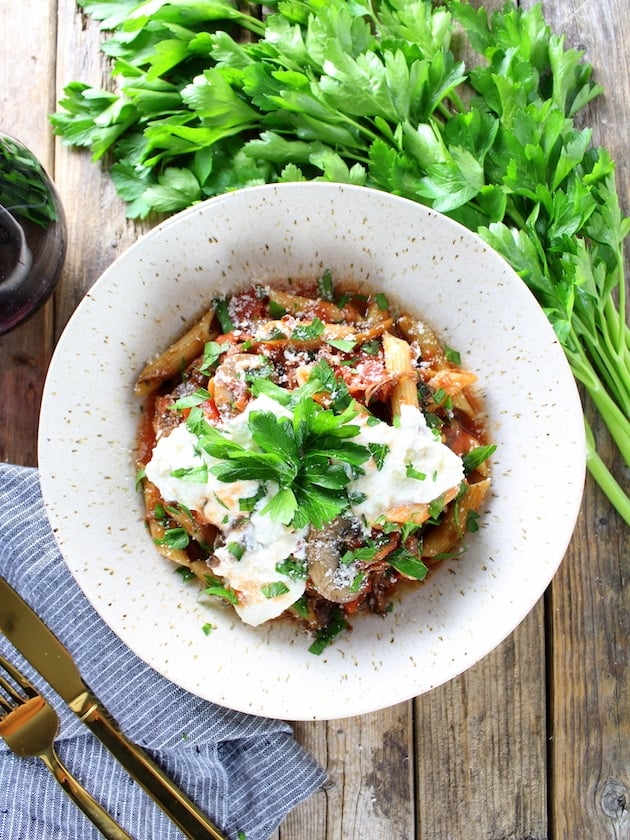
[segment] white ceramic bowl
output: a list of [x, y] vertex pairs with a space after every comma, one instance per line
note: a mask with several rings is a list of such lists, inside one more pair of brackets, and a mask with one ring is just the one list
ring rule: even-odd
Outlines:
[[[410, 201], [364, 188], [318, 183], [249, 188], [209, 200], [162, 223], [132, 246], [104, 273], [77, 309], [58, 344], [46, 381], [40, 425], [39, 459], [44, 500], [64, 558], [86, 596], [119, 637], [148, 664], [187, 690], [229, 708], [285, 719], [327, 719], [369, 712], [414, 697], [456, 676], [482, 658], [516, 627], [540, 598], [561, 561], [574, 528], [583, 489], [585, 458], [581, 405], [565, 357], [545, 316], [517, 274], [476, 236], [446, 218]], [[211, 298], [246, 280], [263, 282], [290, 276], [319, 276], [324, 268], [393, 295], [427, 318], [448, 345], [460, 350], [464, 365], [477, 372], [489, 417], [489, 437], [499, 446], [494, 457], [492, 494], [480, 528], [461, 559], [443, 563], [420, 588], [403, 596], [388, 617], [362, 616], [319, 657], [307, 652], [308, 639], [283, 623], [252, 629], [226, 610], [212, 612], [196, 601], [196, 585], [186, 584], [156, 552], [142, 523], [143, 505], [134, 487], [133, 447], [140, 407], [131, 389], [144, 361], [166, 346], [207, 306]], [[207, 637], [200, 628], [211, 619], [218, 627]]]

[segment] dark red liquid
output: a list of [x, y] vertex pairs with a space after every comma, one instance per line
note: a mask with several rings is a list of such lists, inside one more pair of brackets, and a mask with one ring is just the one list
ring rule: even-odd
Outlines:
[[58, 280], [64, 262], [66, 249], [66, 231], [63, 211], [54, 187], [39, 163], [25, 147], [12, 138], [0, 134], [0, 335], [6, 333], [34, 313], [50, 296]]

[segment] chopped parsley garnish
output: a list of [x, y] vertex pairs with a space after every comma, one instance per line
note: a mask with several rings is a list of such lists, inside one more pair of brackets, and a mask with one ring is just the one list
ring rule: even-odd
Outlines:
[[293, 580], [302, 580], [307, 578], [307, 567], [306, 560], [298, 560], [292, 557], [289, 557], [284, 560], [277, 563], [275, 567], [276, 571], [287, 576], [288, 577]]
[[380, 311], [387, 311], [389, 308], [389, 303], [388, 299], [385, 294], [381, 293], [374, 294], [374, 301], [376, 302], [377, 306]]
[[348, 494], [349, 501], [353, 505], [359, 505], [366, 501], [368, 497], [366, 493], [360, 492], [355, 491]]
[[357, 594], [360, 590], [366, 578], [365, 572], [358, 572], [355, 576], [350, 587], [350, 591]]
[[360, 348], [362, 352], [368, 355], [377, 355], [381, 348], [381, 343], [378, 339], [373, 339], [362, 344]]
[[349, 565], [358, 561], [368, 562], [373, 559], [377, 552], [377, 547], [373, 545], [368, 545], [346, 551], [339, 559], [340, 564], [345, 565]]
[[424, 415], [428, 428], [435, 432], [439, 433], [441, 429], [444, 424], [444, 420], [439, 415], [432, 412], [426, 412]]
[[336, 636], [348, 628], [343, 612], [340, 608], [336, 608], [333, 613], [328, 625], [317, 631], [315, 639], [308, 649], [311, 654], [319, 655], [329, 646]]
[[308, 618], [309, 614], [309, 609], [306, 595], [302, 595], [299, 599], [292, 604], [290, 609], [298, 616], [301, 618]]
[[478, 467], [492, 455], [496, 449], [496, 445], [485, 445], [476, 447], [465, 454], [462, 457], [465, 475], [468, 475], [478, 468]]
[[199, 372], [204, 373], [209, 373], [221, 356], [228, 348], [228, 344], [221, 344], [214, 341], [209, 341], [205, 343], [202, 358], [198, 368]]
[[433, 397], [435, 404], [443, 408], [448, 411], [452, 408], [452, 402], [451, 398], [443, 388], [439, 388], [434, 391]]
[[275, 581], [261, 586], [261, 591], [265, 598], [269, 599], [286, 594], [290, 591], [288, 586], [283, 581]]
[[167, 504], [165, 507], [165, 513], [167, 513], [174, 517], [182, 516], [186, 516], [188, 519], [192, 519], [192, 513], [188, 507], [180, 502], [176, 504]]
[[210, 399], [208, 389], [200, 388], [193, 393], [180, 398], [173, 403], [169, 408], [180, 411], [186, 409], [198, 406]]
[[408, 551], [403, 547], [399, 547], [387, 557], [387, 560], [392, 567], [407, 577], [419, 580], [424, 580], [428, 572], [428, 569], [421, 559]]
[[314, 318], [312, 322], [308, 324], [300, 324], [296, 325], [291, 334], [291, 339], [305, 341], [312, 340], [320, 338], [324, 334], [325, 327], [324, 323], [318, 318]]
[[386, 457], [390, 451], [390, 447], [386, 444], [372, 443], [368, 443], [368, 447], [374, 459], [376, 467], [379, 472], [382, 468]]
[[421, 481], [425, 481], [427, 477], [426, 474], [414, 468], [412, 464], [408, 463], [406, 466], [406, 477], [414, 479]]
[[263, 356], [259, 356], [261, 363], [259, 366], [251, 368], [247, 370], [244, 377], [246, 382], [250, 383], [258, 378], [268, 379], [274, 372], [274, 366]]
[[270, 300], [268, 306], [269, 314], [272, 319], [279, 319], [283, 317], [286, 313], [286, 308], [274, 300]]
[[188, 532], [181, 527], [167, 529], [162, 537], [155, 540], [158, 545], [162, 545], [173, 550], [180, 550], [184, 549], [189, 545], [190, 539]]
[[344, 339], [343, 338], [337, 339], [327, 339], [326, 343], [335, 348], [343, 352], [351, 352], [356, 345], [356, 340], [348, 338]]
[[264, 488], [260, 487], [256, 494], [250, 497], [243, 498], [239, 499], [239, 510], [243, 512], [249, 512], [253, 511], [256, 505], [265, 495]]
[[480, 517], [478, 512], [470, 509], [467, 513], [465, 527], [467, 532], [472, 533], [476, 533], [479, 529], [479, 521]]
[[136, 490], [139, 491], [141, 490], [143, 482], [146, 477], [146, 473], [144, 467], [138, 469], [136, 473], [135, 486]]
[[213, 305], [215, 310], [215, 314], [220, 324], [223, 334], [233, 332], [234, 326], [229, 312], [227, 297], [220, 297], [213, 300]]
[[441, 495], [429, 503], [428, 507], [431, 520], [437, 520], [443, 511], [445, 506], [444, 496]]
[[202, 464], [192, 467], [175, 469], [171, 471], [172, 476], [183, 481], [205, 484], [208, 479], [208, 468], [206, 464]]
[[195, 575], [189, 567], [184, 565], [180, 565], [175, 569], [175, 573], [181, 577], [184, 582], [188, 582], [194, 579]]
[[234, 590], [227, 586], [218, 578], [211, 575], [206, 575], [206, 586], [203, 590], [204, 594], [221, 598], [234, 605], [238, 603], [238, 597], [234, 591]]
[[328, 269], [327, 269], [318, 281], [317, 286], [317, 293], [320, 298], [329, 302], [332, 302], [334, 298], [334, 292], [332, 272]]
[[446, 360], [458, 366], [462, 365], [461, 364], [461, 355], [458, 351], [451, 348], [447, 345], [444, 345], [444, 353]]
[[230, 554], [237, 560], [241, 559], [245, 551], [245, 547], [241, 543], [235, 542], [230, 542], [226, 546]]

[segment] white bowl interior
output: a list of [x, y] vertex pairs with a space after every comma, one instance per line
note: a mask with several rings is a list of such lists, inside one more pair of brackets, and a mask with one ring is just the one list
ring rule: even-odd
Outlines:
[[[59, 342], [49, 370], [42, 403], [39, 460], [44, 500], [64, 558], [91, 603], [122, 640], [153, 668], [197, 695], [231, 708], [284, 719], [328, 719], [369, 712], [421, 694], [459, 674], [479, 660], [513, 630], [539, 599], [562, 559], [574, 527], [582, 495], [585, 459], [581, 406], [572, 375], [548, 321], [527, 288], [506, 263], [471, 232], [418, 204], [365, 188], [311, 182], [252, 188], [216, 198], [171, 218], [138, 241], [103, 274], [75, 312]], [[487, 409], [489, 437], [498, 447], [494, 457], [492, 494], [479, 532], [471, 537], [465, 555], [434, 570], [424, 585], [398, 600], [388, 617], [362, 616], [319, 657], [307, 652], [309, 639], [284, 622], [254, 629], [243, 624], [230, 612], [198, 603], [195, 584], [186, 584], [155, 551], [142, 523], [143, 507], [134, 485], [133, 449], [140, 408], [132, 389], [138, 370], [208, 306], [213, 296], [239, 286], [291, 277], [316, 277], [329, 267], [337, 280], [350, 278], [392, 295], [431, 323], [444, 341], [461, 352], [463, 364], [477, 373]], [[209, 636], [200, 629], [209, 620], [217, 627]]]

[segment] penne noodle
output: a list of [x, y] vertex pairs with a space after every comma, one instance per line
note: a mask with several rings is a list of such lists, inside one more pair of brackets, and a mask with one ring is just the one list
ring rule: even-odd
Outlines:
[[218, 330], [210, 330], [214, 319], [214, 309], [210, 308], [197, 323], [153, 361], [145, 365], [138, 378], [134, 389], [136, 396], [145, 396], [156, 390], [164, 382], [174, 377], [193, 360], [203, 352], [204, 343], [218, 336]]
[[[409, 522], [417, 525], [422, 524], [428, 520], [430, 516], [430, 508], [429, 504], [423, 503], [411, 503], [397, 506], [390, 509], [386, 512], [384, 519], [389, 522], [403, 524]], [[445, 506], [453, 500], [457, 495], [459, 491], [459, 486], [448, 490], [444, 495], [443, 502]]]
[[439, 371], [430, 377], [428, 381], [428, 385], [435, 390], [440, 390], [452, 397], [473, 384], [477, 381], [477, 377], [473, 372], [452, 368], [446, 368]]
[[408, 343], [401, 339], [386, 331], [383, 335], [383, 346], [386, 371], [398, 377], [393, 387], [391, 398], [391, 409], [393, 417], [399, 415], [401, 405], [407, 405], [419, 408], [419, 402], [417, 388], [417, 376], [411, 360], [410, 349]]
[[398, 328], [407, 341], [417, 343], [423, 362], [428, 363], [434, 371], [448, 366], [443, 347], [434, 331], [420, 320], [415, 320], [403, 314], [396, 322]]
[[426, 535], [423, 540], [422, 557], [435, 558], [448, 553], [457, 545], [461, 543], [466, 531], [467, 520], [470, 513], [479, 511], [490, 487], [490, 479], [488, 478], [469, 486], [467, 491], [448, 511], [443, 521]]
[[[307, 312], [317, 316], [321, 319], [329, 322], [344, 321], [349, 321], [348, 313], [345, 309], [339, 308], [335, 304], [328, 301], [320, 300], [314, 301], [314, 299], [287, 292], [279, 289], [273, 289], [269, 288], [269, 294], [270, 300], [282, 307], [290, 314], [301, 314]], [[350, 314], [354, 317], [354, 312]]]
[[355, 347], [380, 337], [392, 324], [392, 318], [358, 330], [354, 327], [342, 324], [335, 324], [325, 323], [321, 336], [314, 338], [304, 338], [294, 337], [291, 333], [298, 328], [307, 327], [311, 322], [298, 322], [290, 325], [282, 321], [266, 321], [257, 327], [256, 333], [251, 343], [251, 347], [256, 350], [263, 346], [282, 348], [282, 347], [293, 346], [300, 349], [311, 350], [319, 348], [324, 344], [331, 341], [346, 340], [353, 341]]

